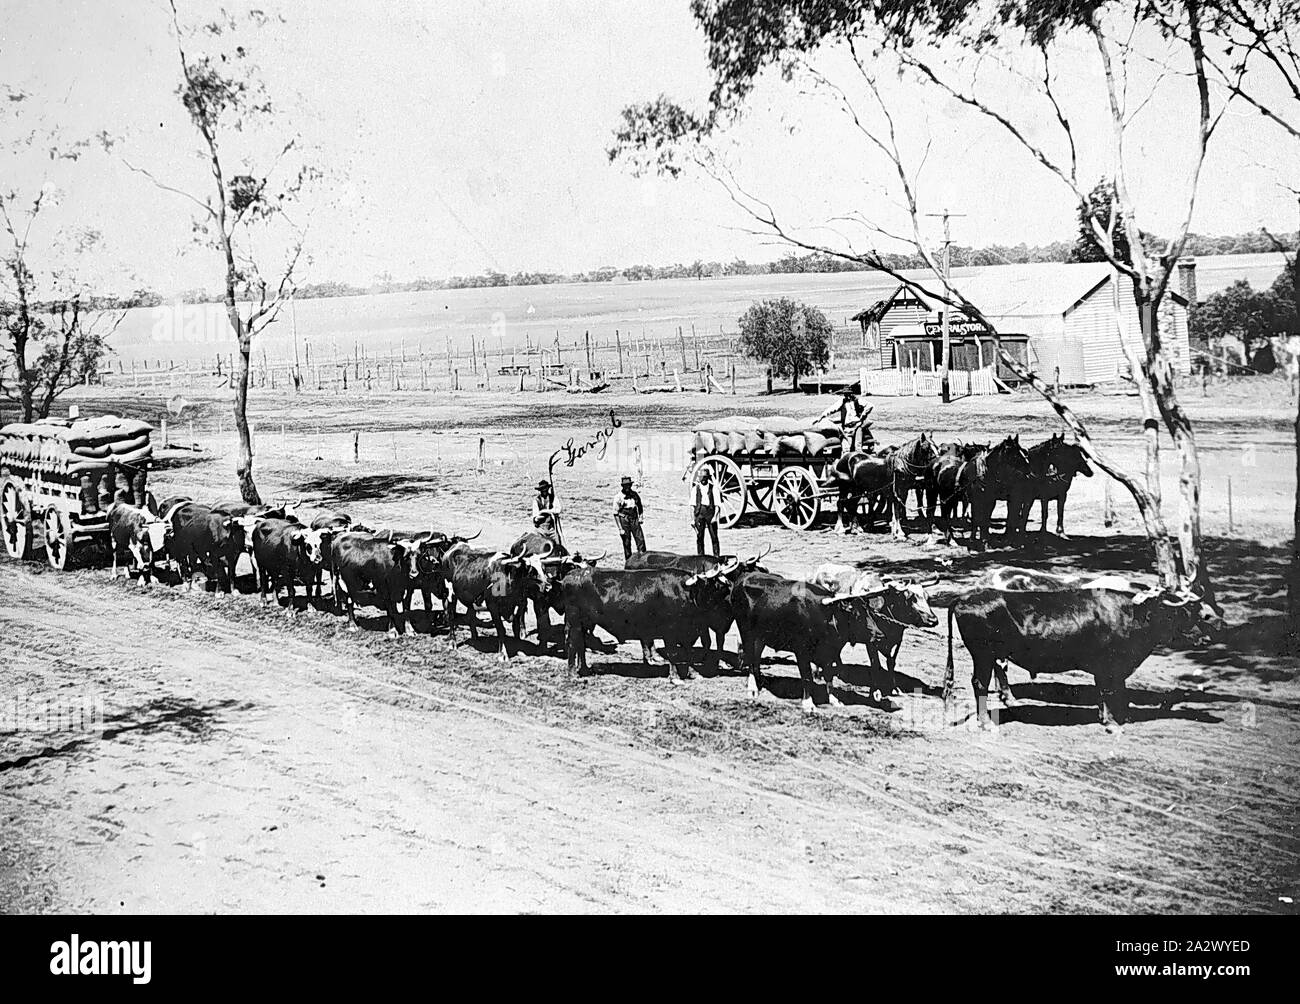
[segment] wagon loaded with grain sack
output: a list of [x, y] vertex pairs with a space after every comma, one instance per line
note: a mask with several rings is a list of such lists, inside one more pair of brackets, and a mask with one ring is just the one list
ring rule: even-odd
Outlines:
[[33, 423], [13, 423], [0, 428], [0, 532], [8, 555], [19, 560], [31, 554], [35, 528], [42, 529], [48, 563], [56, 569], [65, 569], [77, 548], [90, 541], [107, 542], [108, 511], [119, 492], [139, 507], [157, 508], [146, 489], [147, 475], [152, 462], [151, 425], [110, 415], [87, 419], [48, 419]]
[[[692, 461], [689, 472], [692, 489], [705, 469], [710, 471], [720, 492], [719, 526], [726, 528], [734, 525], [751, 507], [759, 511], [773, 513], [787, 528], [809, 529], [820, 515], [823, 495], [828, 494], [831, 468], [846, 450], [845, 430], [837, 423], [794, 419], [778, 416], [760, 419], [744, 416], [717, 419], [693, 431]], [[868, 426], [862, 426], [862, 448], [870, 448], [873, 440]]]

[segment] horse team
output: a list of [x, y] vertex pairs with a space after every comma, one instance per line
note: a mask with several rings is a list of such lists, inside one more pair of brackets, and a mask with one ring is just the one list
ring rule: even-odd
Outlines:
[[1034, 500], [1041, 502], [1042, 531], [1046, 531], [1049, 501], [1057, 501], [1056, 534], [1064, 536], [1065, 499], [1075, 476], [1093, 476], [1083, 449], [1059, 435], [1025, 449], [1017, 436], [1008, 436], [995, 445], [954, 442], [937, 443], [925, 432], [902, 446], [889, 446], [846, 454], [832, 468], [831, 476], [838, 495], [837, 530], [850, 533], [859, 522], [859, 510], [865, 500], [868, 504], [866, 518], [887, 517], [895, 537], [903, 538], [908, 496], [915, 491], [917, 513], [924, 517], [930, 530], [939, 514], [948, 544], [952, 542], [954, 521], [959, 507], [970, 513], [970, 546], [979, 547], [988, 544], [993, 511], [998, 502], [1007, 503], [1006, 536], [1014, 538], [1024, 533]]

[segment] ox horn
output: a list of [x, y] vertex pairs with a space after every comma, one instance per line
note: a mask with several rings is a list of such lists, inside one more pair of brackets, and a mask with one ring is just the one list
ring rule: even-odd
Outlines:
[[929, 579], [919, 581], [915, 584], [922, 587], [927, 587], [935, 585], [941, 581], [940, 576], [936, 575]]
[[593, 558], [587, 560], [594, 564], [605, 558], [608, 554], [608, 549], [601, 551], [601, 554]]

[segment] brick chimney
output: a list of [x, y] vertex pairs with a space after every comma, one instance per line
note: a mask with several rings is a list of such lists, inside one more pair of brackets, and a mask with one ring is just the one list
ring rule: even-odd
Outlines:
[[1180, 259], [1177, 263], [1178, 291], [1187, 300], [1189, 315], [1194, 312], [1198, 304], [1196, 277], [1196, 261], [1194, 257]]

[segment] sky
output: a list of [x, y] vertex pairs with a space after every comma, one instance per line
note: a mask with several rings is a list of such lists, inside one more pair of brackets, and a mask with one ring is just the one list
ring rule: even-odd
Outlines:
[[[226, 138], [228, 155], [265, 161], [270, 150], [291, 136], [325, 176], [294, 209], [294, 223], [306, 228], [308, 256], [301, 280], [370, 283], [385, 273], [399, 280], [498, 270], [579, 271], [610, 265], [703, 260], [772, 260], [786, 249], [746, 231], [753, 225], [712, 179], [695, 173], [674, 179], [637, 177], [605, 156], [623, 106], [664, 93], [698, 107], [710, 88], [704, 45], [685, 0], [540, 0], [467, 4], [267, 0], [258, 6], [283, 16], [285, 24], [242, 36], [277, 108], [271, 129]], [[32, 243], [38, 250], [75, 227], [96, 230], [102, 241], [80, 266], [101, 288], [212, 289], [221, 285], [221, 259], [191, 238], [192, 204], [127, 168], [129, 162], [169, 185], [205, 197], [210, 183], [194, 131], [176, 95], [180, 74], [168, 7], [161, 1], [5, 0], [0, 32], [0, 85], [32, 96], [3, 110], [3, 141], [40, 122], [71, 138], [106, 130], [118, 140], [112, 151], [55, 165], [19, 156], [0, 160], [4, 189], [52, 192]], [[727, 137], [722, 149], [738, 180], [814, 240], [890, 247], [886, 240], [830, 221], [860, 211], [891, 232], [904, 227], [895, 178], [828, 97], [768, 78], [756, 89], [749, 119]], [[964, 245], [1040, 243], [1072, 237], [1074, 226], [1070, 192], [990, 124], [915, 81], [890, 77], [884, 86], [910, 163], [927, 156], [917, 185], [923, 212], [954, 211], [953, 238]], [[1277, 135], [1243, 112], [1227, 116], [1203, 177], [1192, 228], [1209, 234], [1296, 228], [1295, 200], [1278, 185], [1279, 174], [1300, 159]], [[1185, 80], [1165, 80], [1145, 106], [1142, 74], [1136, 67], [1131, 101], [1139, 110], [1129, 147], [1145, 228], [1171, 230], [1183, 210], [1191, 103]], [[1075, 125], [1087, 187], [1108, 168], [1106, 121], [1099, 111], [1095, 52], [1067, 50], [1057, 66], [1059, 92]], [[1017, 81], [999, 72], [981, 83], [989, 96], [1030, 123], [1030, 137], [1065, 155], [1036, 80]], [[178, 0], [183, 24], [201, 24], [218, 8], [205, 0]], [[849, 86], [855, 71], [834, 52], [819, 58], [818, 67]], [[260, 235], [258, 254], [272, 263], [284, 250], [282, 233]], [[937, 239], [939, 222], [931, 220], [925, 239]]]

